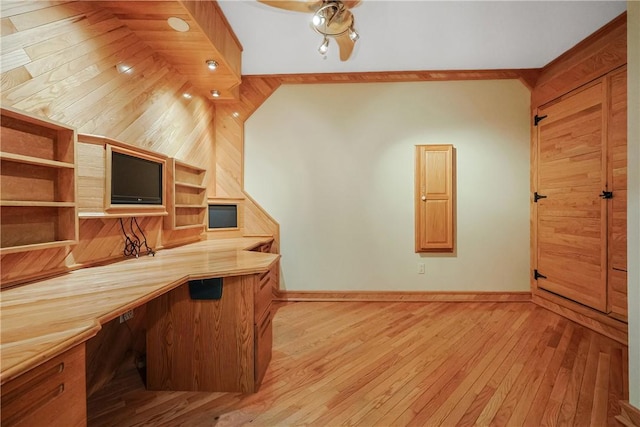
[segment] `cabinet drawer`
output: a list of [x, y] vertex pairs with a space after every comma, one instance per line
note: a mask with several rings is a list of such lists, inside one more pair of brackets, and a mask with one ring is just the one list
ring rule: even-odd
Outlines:
[[52, 426], [86, 426], [85, 345], [81, 344], [57, 357], [27, 372], [3, 385], [1, 392], [2, 407], [1, 418], [2, 427], [47, 425]]
[[258, 283], [256, 286], [254, 308], [254, 315], [257, 323], [263, 316], [265, 311], [270, 307], [272, 299], [272, 271], [270, 270], [262, 274], [258, 275]]
[[262, 382], [271, 358], [273, 337], [271, 309], [269, 309], [265, 314], [258, 324], [255, 325], [255, 374], [256, 390]]

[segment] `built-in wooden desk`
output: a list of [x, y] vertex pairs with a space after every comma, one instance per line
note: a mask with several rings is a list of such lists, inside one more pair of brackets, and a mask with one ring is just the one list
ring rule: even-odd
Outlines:
[[190, 280], [217, 277], [236, 277], [254, 275], [256, 282], [277, 265], [279, 255], [251, 250], [272, 241], [269, 236], [232, 239], [206, 240], [176, 248], [159, 251], [154, 257], [149, 256], [78, 270], [56, 277], [7, 290], [1, 291], [0, 314], [1, 329], [0, 342], [0, 355], [2, 362], [0, 381], [3, 387], [3, 410], [4, 414], [5, 386], [10, 382], [20, 382], [26, 373], [82, 345], [82, 359], [84, 354], [84, 342], [96, 334], [103, 324], [134, 308], [147, 303], [177, 288]]

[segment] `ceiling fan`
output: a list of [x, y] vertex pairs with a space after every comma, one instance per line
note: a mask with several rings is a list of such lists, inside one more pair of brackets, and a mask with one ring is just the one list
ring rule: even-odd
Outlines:
[[350, 9], [360, 4], [361, 0], [257, 0], [260, 2], [267, 5], [287, 10], [309, 13], [313, 13], [311, 24], [313, 29], [323, 36], [323, 41], [318, 50], [320, 54], [324, 55], [327, 53], [329, 45], [329, 38], [335, 39], [339, 47], [340, 57], [342, 61], [348, 60], [352, 53], [356, 41], [358, 40], [359, 36], [354, 27], [354, 17]]

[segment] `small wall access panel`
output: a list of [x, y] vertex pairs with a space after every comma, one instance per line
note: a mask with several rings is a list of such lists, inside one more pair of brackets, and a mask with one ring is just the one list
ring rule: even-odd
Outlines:
[[454, 240], [455, 158], [455, 152], [452, 145], [418, 145], [416, 149], [415, 190], [415, 224], [416, 252], [452, 252], [454, 248]]

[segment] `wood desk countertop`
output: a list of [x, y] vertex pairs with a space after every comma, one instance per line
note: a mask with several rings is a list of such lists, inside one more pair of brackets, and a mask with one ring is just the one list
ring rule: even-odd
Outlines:
[[96, 335], [103, 324], [134, 308], [139, 306], [193, 279], [244, 275], [265, 272], [281, 255], [248, 251], [264, 243], [271, 241], [272, 237], [246, 237], [232, 239], [206, 240], [171, 249], [159, 250], [155, 256], [146, 256], [105, 265], [76, 270], [63, 275], [2, 291], [0, 305], [0, 356], [2, 365], [0, 373], [0, 385]]

